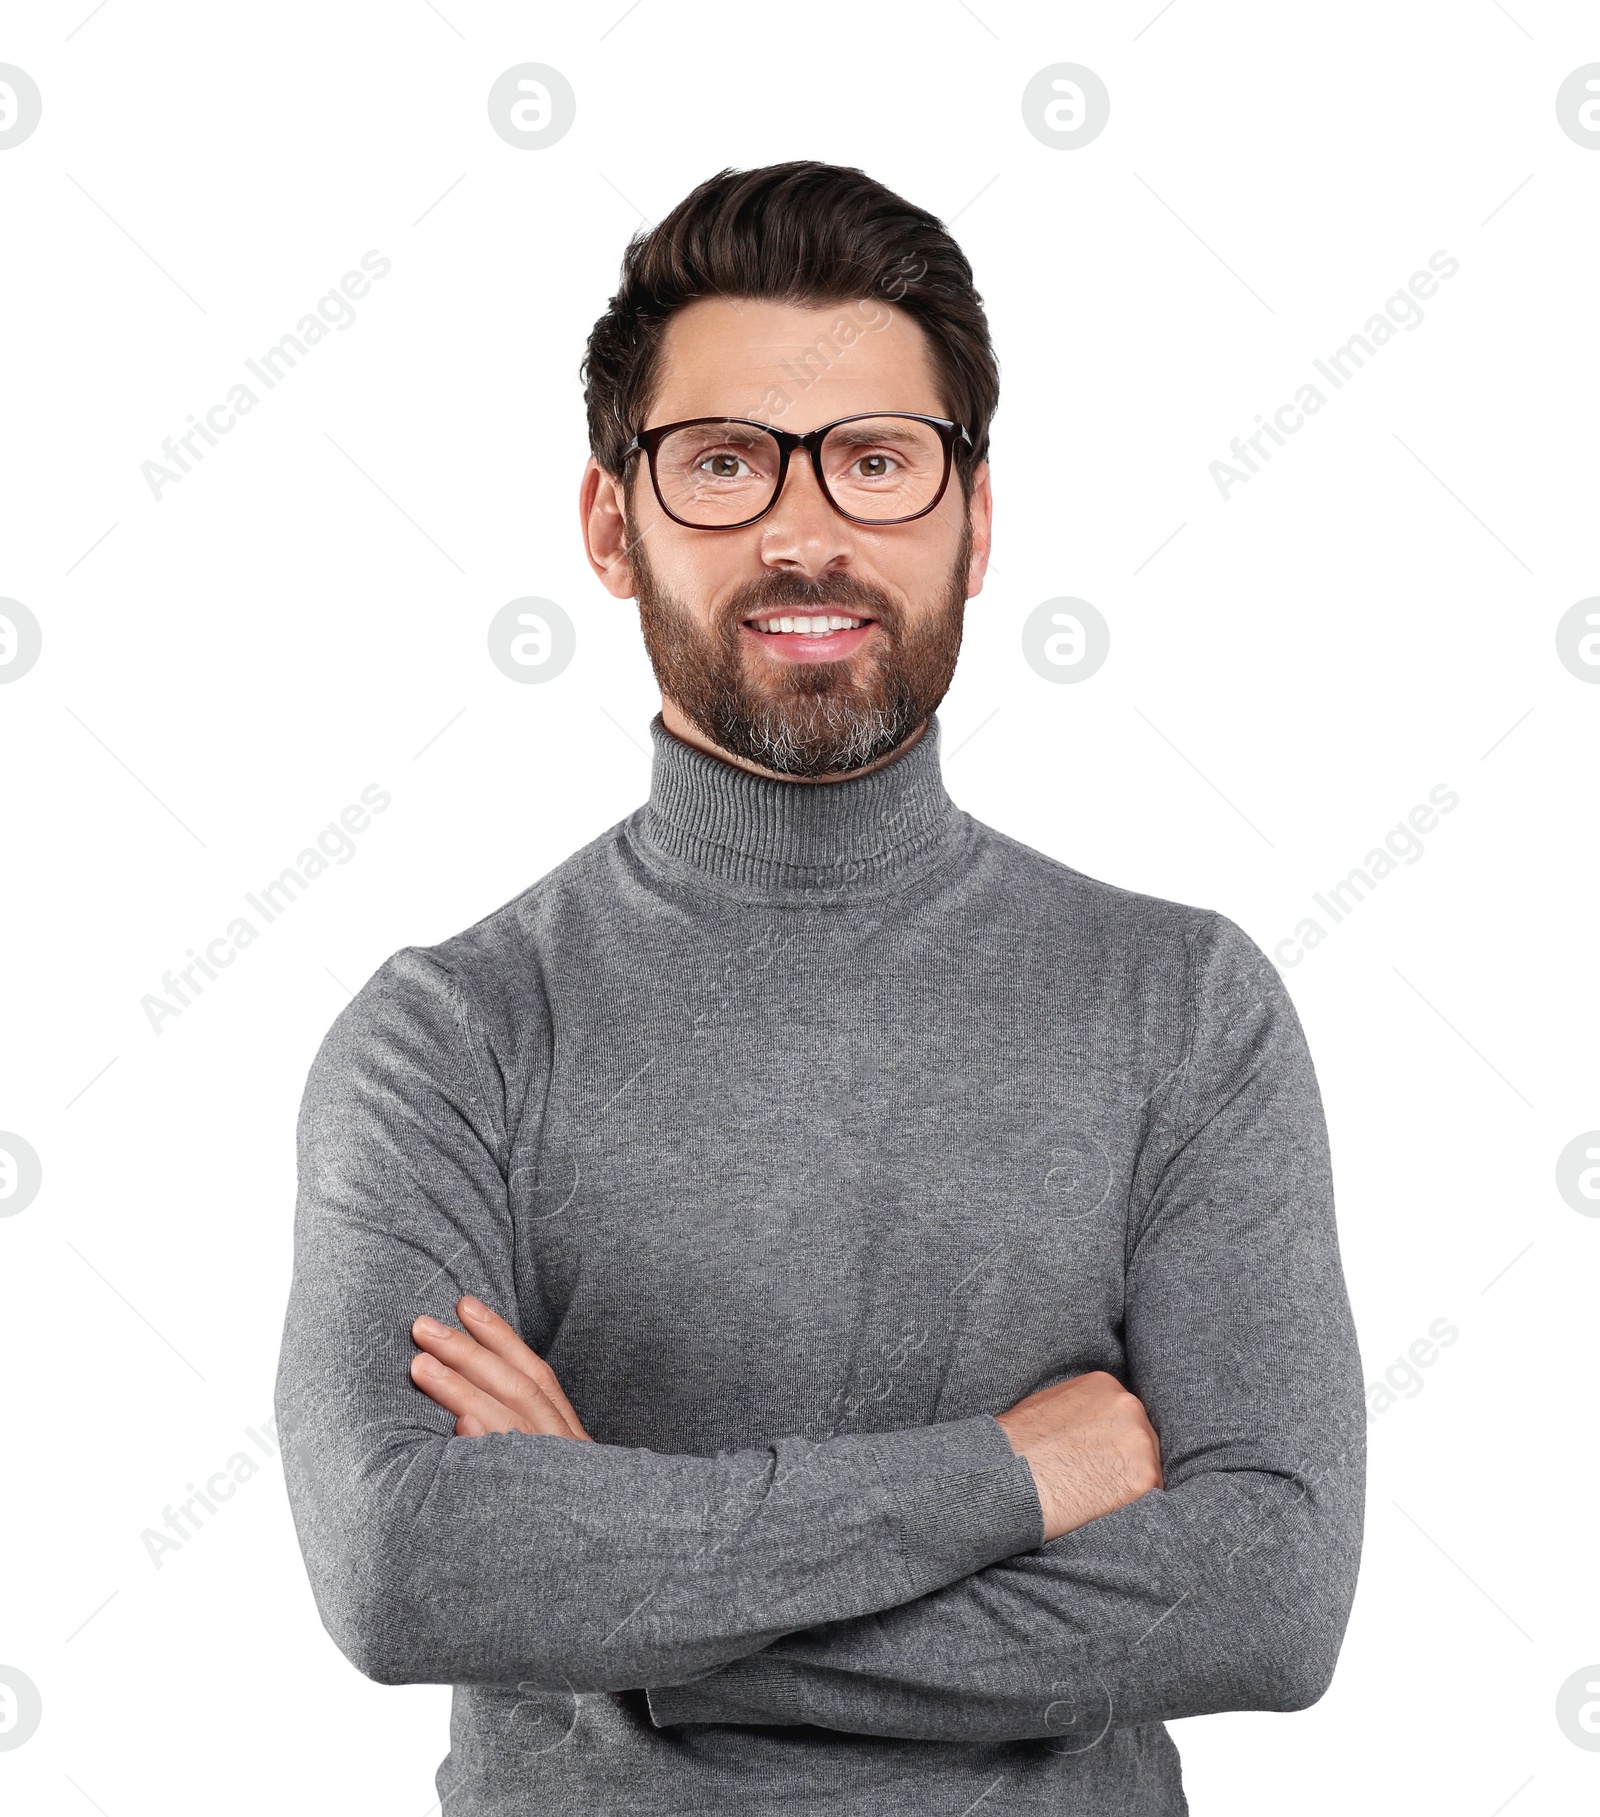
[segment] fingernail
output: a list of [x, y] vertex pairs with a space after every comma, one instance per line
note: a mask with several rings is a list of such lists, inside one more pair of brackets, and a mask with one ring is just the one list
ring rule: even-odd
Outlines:
[[435, 1338], [442, 1338], [450, 1335], [450, 1328], [429, 1316], [423, 1314], [415, 1322], [414, 1329], [425, 1335]]
[[424, 1353], [413, 1359], [412, 1367], [425, 1376], [435, 1377], [442, 1376], [445, 1372], [445, 1366], [428, 1354]]
[[459, 1304], [460, 1310], [469, 1316], [477, 1318], [492, 1316], [491, 1309], [481, 1301], [470, 1295], [462, 1296]]

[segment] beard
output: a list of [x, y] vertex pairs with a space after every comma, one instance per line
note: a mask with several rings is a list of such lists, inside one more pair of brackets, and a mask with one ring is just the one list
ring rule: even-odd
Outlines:
[[[702, 630], [686, 606], [663, 589], [650, 569], [635, 525], [628, 523], [643, 639], [661, 689], [717, 747], [770, 771], [799, 778], [835, 776], [862, 768], [891, 753], [926, 722], [950, 687], [962, 639], [971, 538], [969, 520], [936, 608], [912, 622], [885, 592], [848, 574], [832, 573], [812, 579], [772, 570], [734, 591], [709, 631]], [[843, 615], [876, 620], [877, 632], [856, 655], [833, 662], [795, 662], [763, 657], [744, 646], [743, 620], [780, 611]]]

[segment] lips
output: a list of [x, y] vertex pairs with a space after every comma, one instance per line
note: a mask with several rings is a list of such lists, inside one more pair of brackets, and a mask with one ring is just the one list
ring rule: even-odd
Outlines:
[[863, 615], [829, 614], [777, 613], [753, 617], [744, 621], [751, 628], [762, 634], [789, 634], [819, 636], [831, 634], [837, 631], [856, 628], [870, 621]]
[[740, 632], [769, 656], [792, 662], [832, 662], [851, 656], [870, 636], [877, 621], [864, 615], [841, 613], [768, 612], [743, 620]]

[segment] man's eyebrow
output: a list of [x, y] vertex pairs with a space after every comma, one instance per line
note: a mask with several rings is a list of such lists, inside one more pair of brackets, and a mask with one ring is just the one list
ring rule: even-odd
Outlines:
[[692, 424], [679, 433], [686, 435], [695, 434], [697, 438], [711, 441], [740, 439], [754, 441], [762, 438], [766, 433], [763, 427], [752, 420], [732, 417], [713, 417]]
[[900, 426], [877, 418], [869, 422], [846, 423], [837, 427], [828, 438], [864, 443], [905, 443], [922, 439], [918, 429], [909, 425]]

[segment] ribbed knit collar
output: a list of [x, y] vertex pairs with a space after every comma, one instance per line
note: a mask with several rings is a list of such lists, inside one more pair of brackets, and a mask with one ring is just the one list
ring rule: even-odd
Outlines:
[[783, 901], [827, 900], [908, 882], [931, 867], [965, 820], [943, 787], [940, 760], [940, 724], [936, 713], [912, 748], [867, 775], [822, 783], [769, 779], [687, 744], [666, 729], [659, 711], [649, 723], [654, 749], [650, 798], [633, 820], [635, 836], [647, 849], [714, 878], [738, 895]]

